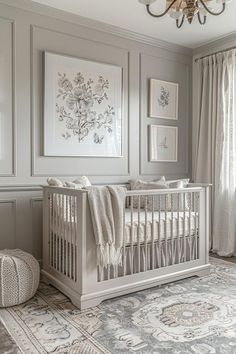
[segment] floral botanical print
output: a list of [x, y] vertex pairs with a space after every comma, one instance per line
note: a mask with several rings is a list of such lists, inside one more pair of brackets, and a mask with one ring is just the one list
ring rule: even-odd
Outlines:
[[158, 99], [159, 107], [160, 105], [163, 109], [164, 108], [169, 105], [169, 101], [170, 95], [169, 91], [162, 86], [161, 85], [160, 93], [160, 97]]
[[[103, 127], [108, 134], [112, 133], [112, 128], [113, 118], [115, 114], [114, 107], [107, 105], [105, 108], [103, 113], [98, 113], [94, 107], [95, 103], [101, 104], [108, 99], [107, 91], [109, 88], [109, 81], [102, 76], [98, 76], [97, 82], [94, 82], [90, 77], [86, 82], [84, 75], [80, 72], [75, 75], [73, 81], [68, 78], [65, 73], [58, 72], [58, 88], [57, 99], [61, 99], [60, 103], [56, 103], [56, 109], [59, 121], [62, 122], [65, 131], [61, 134], [66, 140], [70, 139], [73, 135], [77, 137], [79, 143], [84, 141], [88, 136], [91, 131], [98, 130]], [[95, 144], [102, 144], [104, 136], [99, 137], [98, 133], [94, 133], [94, 138], [93, 140]]]
[[53, 53], [45, 52], [44, 57], [44, 156], [51, 156], [122, 157], [123, 108], [122, 107], [123, 83], [126, 85], [123, 79], [123, 72], [122, 67], [115, 65], [103, 63], [66, 56]]

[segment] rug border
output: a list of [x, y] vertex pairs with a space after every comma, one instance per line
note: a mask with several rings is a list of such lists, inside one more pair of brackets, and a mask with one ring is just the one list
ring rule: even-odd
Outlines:
[[213, 263], [211, 263], [212, 261], [219, 264], [224, 264], [230, 267], [235, 268], [236, 268], [236, 263], [235, 263], [228, 261], [227, 261], [223, 259], [217, 258], [213, 256], [210, 256], [209, 259], [211, 265]]

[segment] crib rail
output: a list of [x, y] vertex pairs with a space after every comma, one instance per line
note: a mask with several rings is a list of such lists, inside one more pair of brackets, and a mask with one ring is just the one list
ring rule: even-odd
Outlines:
[[200, 194], [203, 188], [197, 187], [178, 189], [131, 191], [127, 191], [126, 200], [126, 206], [128, 205], [123, 215], [124, 234], [122, 252], [122, 264], [118, 266], [110, 265], [104, 269], [98, 268], [98, 281], [103, 281], [125, 276], [157, 269], [182, 263], [194, 261], [199, 259], [199, 233], [200, 229], [199, 224], [200, 220], [199, 207]]

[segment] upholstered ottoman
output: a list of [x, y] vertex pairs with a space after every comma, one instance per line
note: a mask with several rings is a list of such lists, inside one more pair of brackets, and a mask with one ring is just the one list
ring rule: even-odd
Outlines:
[[27, 253], [17, 249], [15, 250], [4, 250], [0, 251], [0, 307], [7, 307], [17, 305], [22, 303], [30, 299], [35, 293], [39, 285], [40, 271], [39, 265], [35, 258], [31, 255]]

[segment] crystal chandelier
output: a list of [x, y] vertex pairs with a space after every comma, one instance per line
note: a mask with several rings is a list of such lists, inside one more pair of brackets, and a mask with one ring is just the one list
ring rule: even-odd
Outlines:
[[150, 5], [158, 0], [139, 0], [139, 2], [145, 5], [148, 13], [153, 17], [159, 18], [167, 14], [167, 13], [176, 21], [176, 25], [179, 29], [183, 24], [186, 18], [191, 25], [194, 17], [197, 16], [199, 23], [203, 25], [206, 23], [207, 13], [212, 15], [217, 16], [223, 13], [226, 7], [226, 2], [229, 2], [231, 0], [215, 0], [217, 4], [223, 5], [219, 12], [215, 12], [210, 6], [210, 3], [214, 0], [166, 0], [166, 9], [162, 13], [158, 14], [153, 13], [150, 7]]

